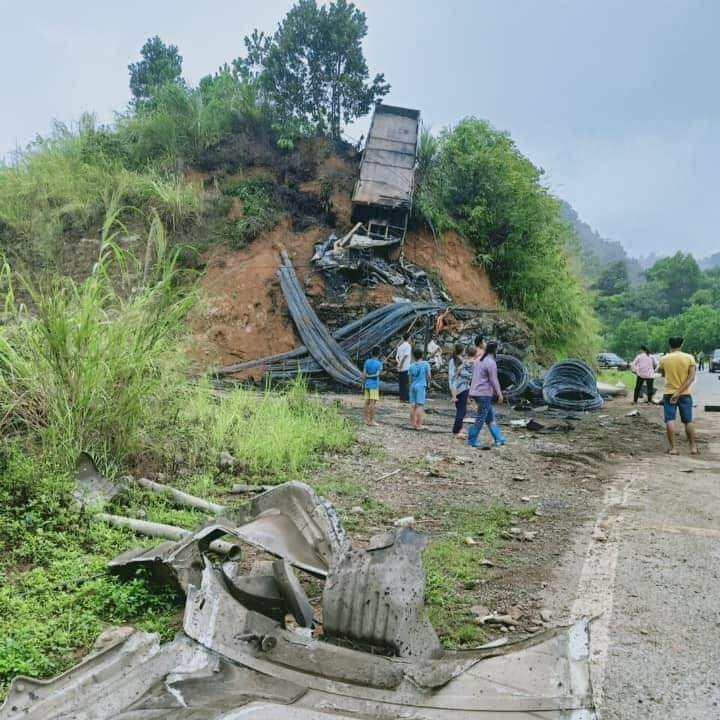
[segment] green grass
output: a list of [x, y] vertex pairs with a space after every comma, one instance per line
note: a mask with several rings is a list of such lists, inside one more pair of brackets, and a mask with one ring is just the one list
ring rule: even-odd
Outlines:
[[623, 382], [630, 391], [635, 387], [635, 374], [628, 370], [605, 369], [600, 371], [597, 376], [598, 381], [615, 385], [619, 382]]
[[145, 442], [143, 431], [153, 416], [164, 409], [184, 382], [184, 362], [178, 346], [186, 314], [192, 302], [192, 292], [179, 293], [176, 287], [178, 277], [172, 259], [165, 259], [162, 226], [155, 222], [150, 232], [156, 247], [144, 266], [109, 242], [95, 273], [79, 285], [68, 278], [53, 278], [44, 284], [23, 283], [32, 299], [32, 314], [13, 302], [12, 287], [7, 293], [8, 322], [0, 328], [0, 436], [21, 436], [49, 457], [63, 461], [70, 468], [81, 450], [89, 451], [107, 467], [121, 466], [130, 455], [141, 450]]
[[[485, 573], [485, 569], [480, 562], [491, 557], [500, 545], [502, 531], [512, 524], [513, 513], [507, 508], [500, 506], [469, 506], [451, 508], [443, 518], [443, 529], [440, 535], [433, 538], [425, 550], [423, 558], [426, 574], [426, 602], [430, 618], [446, 648], [456, 648], [476, 644], [485, 639], [481, 629], [473, 624], [472, 605], [477, 604], [477, 588]], [[477, 545], [467, 545], [464, 540], [470, 536], [476, 541]], [[516, 513], [531, 512], [524, 508]]]
[[[68, 495], [72, 479], [45, 461], [27, 455], [18, 442], [9, 446], [6, 442], [0, 454], [0, 547], [2, 551], [0, 565], [0, 699], [13, 675], [25, 674], [35, 677], [46, 677], [66, 670], [88, 651], [101, 631], [108, 626], [129, 623], [141, 629], [158, 633], [169, 640], [179, 628], [178, 614], [185, 601], [169, 588], [155, 588], [142, 574], [129, 582], [123, 582], [106, 572], [107, 561], [122, 551], [144, 543], [128, 531], [92, 522], [89, 517], [72, 508]], [[141, 508], [153, 520], [176, 520], [162, 498], [137, 497], [135, 507], [124, 506], [123, 511], [138, 514]], [[200, 521], [200, 516], [192, 518], [191, 527]]]
[[251, 242], [261, 233], [274, 227], [280, 219], [281, 212], [275, 199], [275, 184], [271, 178], [256, 176], [225, 183], [222, 188], [223, 194], [229, 197], [239, 198], [243, 207], [242, 217], [230, 225], [228, 233], [232, 248], [242, 248]]
[[[175, 414], [159, 417], [159, 426], [150, 430], [155, 440], [154, 453], [168, 468], [180, 458], [183, 464], [196, 470], [213, 471], [223, 450], [231, 452], [244, 475], [259, 482], [282, 481], [291, 478], [325, 451], [346, 447], [354, 439], [350, 424], [340, 417], [336, 409], [310, 393], [303, 379], [298, 379], [283, 391], [266, 390], [260, 393], [240, 388], [221, 396], [216, 395], [207, 381], [181, 389]], [[173, 438], [172, 444], [165, 441], [169, 435]]]

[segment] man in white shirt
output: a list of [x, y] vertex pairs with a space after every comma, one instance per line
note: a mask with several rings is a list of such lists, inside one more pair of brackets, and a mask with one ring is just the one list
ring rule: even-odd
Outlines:
[[410, 337], [410, 333], [404, 333], [402, 342], [398, 345], [395, 356], [398, 370], [398, 374], [400, 397], [400, 402], [409, 403], [409, 368], [411, 360], [412, 349], [409, 341]]

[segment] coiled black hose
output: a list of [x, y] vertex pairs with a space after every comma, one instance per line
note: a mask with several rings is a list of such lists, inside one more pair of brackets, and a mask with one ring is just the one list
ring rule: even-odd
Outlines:
[[544, 378], [534, 378], [529, 381], [524, 394], [529, 401], [534, 404], [541, 404], [544, 402], [543, 395], [543, 390]]
[[529, 381], [529, 372], [526, 366], [519, 360], [513, 356], [500, 354], [496, 357], [497, 365], [498, 377], [502, 391], [506, 394], [509, 401], [512, 401], [520, 396], [525, 390]]
[[603, 400], [598, 392], [596, 376], [591, 368], [581, 360], [567, 360], [554, 364], [545, 376], [543, 386], [543, 398], [549, 406], [566, 410], [581, 411], [595, 410], [603, 406]]

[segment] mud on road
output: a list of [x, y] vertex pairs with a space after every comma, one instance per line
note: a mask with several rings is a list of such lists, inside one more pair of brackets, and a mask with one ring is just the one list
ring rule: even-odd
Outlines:
[[[576, 532], [593, 521], [601, 505], [607, 485], [620, 466], [645, 453], [662, 454], [662, 409], [654, 406], [642, 407], [637, 416], [626, 416], [632, 406], [623, 398], [608, 402], [601, 411], [580, 415], [551, 412], [515, 412], [504, 405], [499, 411], [509, 444], [486, 451], [475, 450], [451, 435], [453, 405], [446, 399], [429, 400], [425, 431], [415, 432], [408, 428], [408, 409], [394, 398], [382, 398], [378, 408], [378, 428], [360, 425], [359, 442], [351, 452], [333, 455], [309, 481], [336, 505], [348, 530], [359, 544], [397, 520], [412, 516], [416, 527], [434, 538], [424, 558], [428, 574], [428, 601], [432, 618], [447, 645], [465, 647], [503, 635], [521, 638], [558, 623], [562, 618], [563, 602], [551, 602], [546, 591], [565, 551], [573, 545]], [[362, 400], [359, 395], [344, 395], [333, 398], [357, 423], [362, 419]], [[544, 427], [537, 432], [510, 427], [509, 420], [533, 417]], [[510, 624], [478, 624], [481, 617], [492, 614], [511, 616]], [[433, 570], [440, 576], [433, 594]], [[567, 598], [574, 598], [575, 587], [567, 588]]]

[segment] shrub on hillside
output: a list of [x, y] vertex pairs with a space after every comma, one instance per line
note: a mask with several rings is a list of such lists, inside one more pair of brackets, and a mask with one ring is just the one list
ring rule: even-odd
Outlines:
[[439, 231], [455, 229], [472, 243], [479, 259], [489, 270], [495, 286], [509, 308], [521, 310], [531, 321], [540, 346], [562, 354], [592, 357], [598, 345], [598, 325], [576, 264], [572, 234], [560, 214], [560, 204], [541, 183], [542, 172], [521, 154], [510, 137], [481, 120], [469, 117], [452, 129], [445, 130], [434, 143], [425, 138], [422, 144], [422, 175], [417, 200], [418, 211]]

